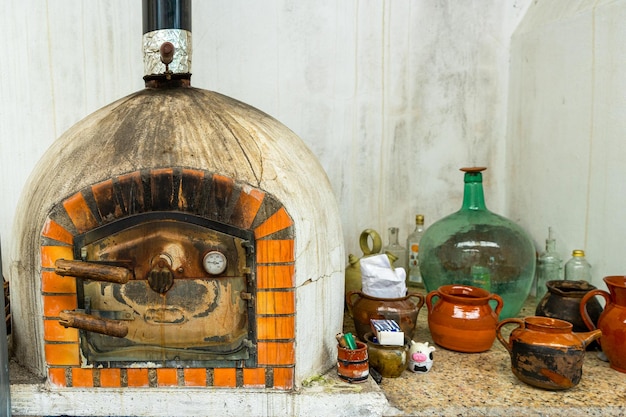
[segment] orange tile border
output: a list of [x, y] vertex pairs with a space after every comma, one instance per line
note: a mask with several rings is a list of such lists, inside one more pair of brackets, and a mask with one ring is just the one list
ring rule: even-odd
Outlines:
[[45, 223], [42, 231], [41, 235], [45, 237], [72, 245], [73, 243], [73, 234], [71, 233], [52, 219], [48, 218]]
[[176, 368], [156, 368], [157, 376], [157, 384], [159, 387], [166, 386], [178, 386], [177, 372]]
[[291, 288], [294, 288], [295, 278], [295, 265], [258, 265], [256, 270], [257, 274], [257, 289]]
[[257, 291], [257, 298], [256, 313], [261, 315], [284, 314], [295, 314], [295, 291]]
[[64, 277], [50, 271], [42, 271], [42, 292], [47, 293], [69, 293], [76, 294], [76, 278], [68, 276]]
[[[110, 179], [91, 186], [92, 193], [96, 203], [100, 215], [103, 219], [113, 214], [113, 219], [108, 219], [111, 220], [119, 218], [123, 215], [122, 210], [115, 197], [115, 190], [113, 180]], [[109, 212], [102, 212], [103, 208], [113, 209], [113, 213]], [[116, 207], [110, 207], [113, 202]]]
[[249, 193], [242, 190], [230, 219], [230, 223], [243, 229], [249, 229], [251, 226], [258, 211], [262, 204], [265, 194], [265, 193], [259, 190], [252, 189]]
[[214, 378], [213, 385], [216, 387], [228, 387], [232, 388], [236, 387], [236, 368], [215, 368], [213, 372], [214, 372]]
[[184, 378], [184, 382], [185, 386], [206, 386], [207, 382], [206, 372], [207, 372], [205, 368], [187, 368], [183, 370]]
[[53, 385], [61, 387], [66, 387], [67, 385], [65, 374], [65, 368], [48, 368], [48, 382]]
[[294, 368], [274, 368], [273, 372], [274, 378], [274, 388], [285, 389], [292, 389], [294, 381]]
[[261, 264], [266, 263], [281, 263], [294, 262], [294, 242], [291, 238], [287, 240], [257, 240], [257, 263]]
[[79, 333], [77, 329], [73, 328], [66, 328], [61, 325], [57, 320], [53, 319], [51, 320], [47, 319], [43, 321], [44, 325], [44, 341], [65, 342], [78, 342], [79, 337]]
[[243, 383], [244, 387], [265, 387], [266, 372], [265, 368], [243, 368]]
[[68, 215], [80, 234], [95, 228], [99, 225], [94, 215], [89, 208], [81, 192], [79, 192], [63, 201], [63, 205]]
[[73, 252], [73, 248], [69, 246], [41, 246], [41, 266], [44, 268], [55, 268], [55, 262], [59, 259], [74, 259]]
[[295, 316], [279, 317], [265, 317], [257, 316], [257, 336], [258, 340], [271, 339], [269, 340], [278, 339], [291, 339], [295, 338]]
[[76, 366], [80, 365], [79, 347], [78, 343], [46, 343], [44, 347], [45, 351], [46, 362], [48, 365], [69, 366]]
[[121, 387], [121, 369], [117, 368], [108, 368], [99, 370], [100, 374], [100, 386], [106, 388], [117, 388]]
[[254, 230], [255, 238], [259, 239], [281, 230], [285, 229], [293, 225], [293, 221], [286, 211], [284, 207], [281, 207], [278, 211], [271, 216], [263, 223]]
[[258, 341], [258, 365], [295, 365], [295, 353], [294, 342], [264, 342]]
[[45, 317], [58, 317], [60, 312], [64, 310], [75, 310], [77, 307], [77, 300], [75, 295], [42, 295], [43, 303], [43, 309]]
[[94, 387], [93, 380], [93, 368], [71, 368], [72, 378], [72, 387]]
[[127, 368], [127, 375], [128, 387], [149, 387], [149, 382], [148, 369], [142, 368]]

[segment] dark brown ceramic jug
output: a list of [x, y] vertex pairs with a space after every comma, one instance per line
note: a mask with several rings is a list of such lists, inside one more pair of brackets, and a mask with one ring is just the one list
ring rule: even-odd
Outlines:
[[[550, 390], [562, 390], [572, 388], [578, 384], [582, 376], [582, 368], [586, 346], [602, 335], [600, 330], [583, 333], [572, 333], [572, 324], [563, 320], [534, 316], [522, 319], [516, 318], [507, 319], [498, 323], [496, 335], [501, 344], [506, 348], [510, 355], [512, 372], [521, 381], [533, 386]], [[509, 324], [518, 325], [511, 333], [507, 341], [502, 334], [503, 326]]]
[[[589, 330], [580, 312], [580, 306], [582, 298], [589, 292], [598, 289], [586, 281], [555, 280], [546, 282], [547, 292], [539, 302], [536, 308], [535, 315], [559, 319], [572, 323], [574, 332], [583, 332]], [[587, 311], [592, 322], [596, 324], [603, 310], [597, 299], [593, 298], [587, 303]]]

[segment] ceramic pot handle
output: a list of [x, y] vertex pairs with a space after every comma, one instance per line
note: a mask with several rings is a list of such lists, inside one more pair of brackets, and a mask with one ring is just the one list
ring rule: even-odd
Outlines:
[[426, 295], [425, 300], [425, 304], [426, 302], [428, 312], [431, 313], [433, 308], [432, 298], [436, 296], [436, 297], [441, 298], [441, 296], [439, 290], [433, 290]]
[[[369, 255], [379, 253], [382, 247], [382, 240], [379, 234], [375, 230], [371, 229], [366, 229], [361, 233], [359, 241], [360, 247], [364, 255]], [[373, 238], [372, 239], [372, 248], [369, 247], [369, 237]]]
[[525, 323], [523, 319], [515, 318], [510, 318], [501, 321], [497, 324], [496, 329], [496, 335], [500, 343], [506, 348], [510, 354], [512, 350], [511, 340], [510, 342], [510, 335], [508, 341], [503, 337], [501, 331], [503, 326], [507, 324], [513, 323], [518, 324], [518, 328], [525, 328]]
[[602, 296], [606, 301], [606, 307], [611, 303], [611, 297], [609, 293], [603, 290], [597, 289], [587, 292], [582, 298], [579, 306], [579, 310], [583, 320], [585, 324], [589, 330], [595, 330], [596, 326], [591, 319], [587, 310], [587, 303], [592, 297], [597, 296]]
[[416, 303], [418, 311], [420, 310], [423, 305], [425, 301], [425, 297], [421, 294], [412, 292], [409, 292], [407, 296], [407, 298], [411, 298], [412, 297], [417, 298], [417, 303]]
[[503, 300], [498, 294], [492, 293], [489, 298], [489, 299], [494, 300], [497, 302], [496, 308], [495, 308], [494, 312], [497, 318], [499, 315], [503, 307], [504, 302]]
[[362, 293], [362, 292], [358, 290], [352, 290], [347, 293], [346, 294], [345, 298], [348, 309], [348, 311], [350, 314], [350, 316], [352, 316], [352, 312], [353, 304], [352, 300], [354, 295], [359, 295], [360, 298]]

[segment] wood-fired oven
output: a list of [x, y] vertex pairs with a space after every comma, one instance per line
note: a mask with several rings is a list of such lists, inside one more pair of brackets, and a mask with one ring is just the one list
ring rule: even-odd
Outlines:
[[146, 88], [108, 105], [83, 119], [58, 139], [42, 158], [30, 178], [19, 205], [10, 273], [15, 356], [21, 364], [46, 379], [49, 389], [84, 389], [96, 396], [101, 390], [149, 387], [217, 387], [292, 390], [307, 376], [325, 372], [336, 363], [334, 334], [341, 329], [343, 313], [343, 242], [335, 199], [324, 171], [304, 143], [284, 125], [259, 110], [218, 93], [191, 87], [191, 0], [144, 0], [144, 40]]

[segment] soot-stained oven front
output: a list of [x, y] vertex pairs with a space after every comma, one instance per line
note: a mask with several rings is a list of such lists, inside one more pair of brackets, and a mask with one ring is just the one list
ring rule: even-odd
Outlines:
[[131, 364], [153, 364], [166, 367], [188, 366], [254, 366], [256, 362], [254, 315], [254, 238], [251, 232], [196, 216], [174, 212], [149, 212], [124, 218], [74, 237], [74, 260], [58, 260], [55, 273], [77, 277], [77, 310], [61, 312], [60, 322], [63, 326], [79, 328], [81, 354], [88, 365], [115, 367]]

